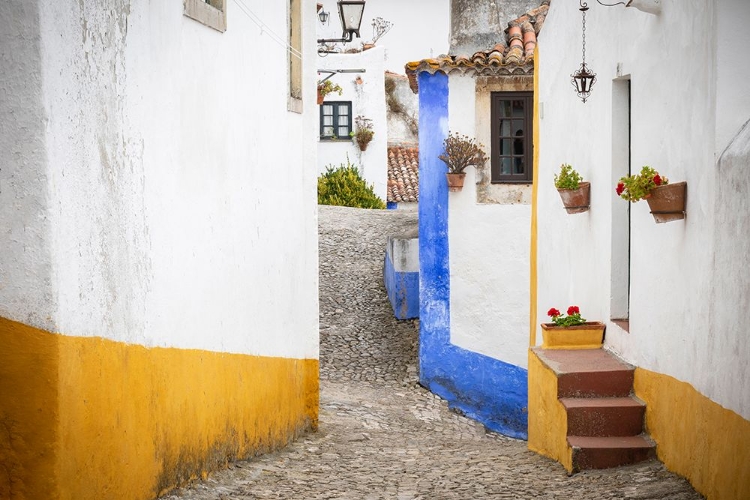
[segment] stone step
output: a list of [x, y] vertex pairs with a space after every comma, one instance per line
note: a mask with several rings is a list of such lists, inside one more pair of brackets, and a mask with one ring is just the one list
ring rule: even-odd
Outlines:
[[540, 360], [556, 373], [558, 380], [558, 398], [627, 397], [631, 394], [634, 377], [634, 367], [626, 363], [610, 353], [602, 349], [568, 350], [534, 348]]
[[601, 469], [633, 464], [656, 457], [654, 442], [645, 435], [637, 435], [639, 436], [612, 437], [567, 436], [568, 443], [572, 448], [572, 462], [573, 472], [591, 469]]
[[622, 436], [635, 436], [643, 433], [643, 421], [645, 410], [645, 403], [634, 397], [594, 398], [559, 398], [565, 408], [567, 415], [567, 436], [603, 437]]

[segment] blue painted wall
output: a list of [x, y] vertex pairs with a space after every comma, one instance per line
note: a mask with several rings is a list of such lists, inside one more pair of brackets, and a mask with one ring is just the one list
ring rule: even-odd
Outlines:
[[384, 278], [386, 290], [396, 318], [402, 320], [416, 318], [419, 316], [419, 271], [410, 272], [396, 271], [394, 264], [394, 258], [391, 245], [387, 245], [384, 267]]
[[448, 77], [441, 73], [431, 74], [423, 72], [418, 75], [419, 92], [419, 182], [420, 328], [419, 361], [420, 365], [420, 383], [434, 393], [447, 400], [451, 407], [480, 422], [490, 429], [512, 437], [527, 439], [527, 370], [453, 345], [450, 341], [450, 284], [448, 218], [448, 190], [445, 178], [446, 166], [437, 156], [443, 152], [443, 140], [448, 136]]

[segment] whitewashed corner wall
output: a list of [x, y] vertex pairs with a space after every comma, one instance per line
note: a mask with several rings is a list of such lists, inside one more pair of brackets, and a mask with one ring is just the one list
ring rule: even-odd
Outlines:
[[[622, 130], [612, 103], [627, 78], [631, 85], [631, 168], [635, 172], [650, 164], [673, 182], [686, 180], [688, 184], [686, 220], [655, 225], [645, 202], [631, 204], [630, 295], [629, 333], [610, 322], [607, 329], [606, 346], [638, 366], [688, 382], [707, 397], [749, 419], [750, 399], [731, 382], [739, 376], [748, 381], [746, 354], [733, 351], [743, 343], [744, 329], [736, 326], [748, 315], [740, 310], [727, 323], [734, 326], [719, 333], [711, 327], [718, 312], [707, 300], [729, 270], [713, 270], [715, 244], [711, 235], [717, 221], [715, 203], [735, 203], [741, 211], [739, 200], [716, 199], [717, 157], [750, 115], [750, 102], [746, 91], [749, 71], [726, 56], [727, 45], [737, 51], [749, 48], [748, 35], [719, 29], [749, 21], [750, 8], [738, 0], [718, 6], [712, 1], [662, 2], [662, 15], [655, 16], [632, 9], [604, 8], [594, 4], [587, 14], [587, 62], [599, 79], [585, 105], [576, 96], [567, 76], [579, 66], [581, 51], [579, 6], [563, 2], [553, 2], [540, 40], [539, 77], [540, 124], [538, 222], [538, 323], [546, 321], [546, 309], [577, 304], [587, 319], [609, 321], [613, 246], [612, 234], [621, 230], [619, 220], [613, 228], [613, 215], [626, 201], [616, 198], [614, 165], [623, 160], [612, 148]], [[553, 176], [561, 163], [571, 163], [592, 185], [590, 211], [579, 215], [566, 215], [553, 185]], [[738, 299], [748, 301], [746, 290]]]
[[[529, 293], [530, 206], [526, 204], [478, 203], [477, 196], [475, 167], [468, 167], [463, 191], [449, 194], [449, 233], [450, 267], [451, 341], [458, 346], [522, 368], [527, 368]], [[474, 77], [454, 75], [449, 76], [449, 131], [479, 138], [484, 132], [476, 128], [488, 122], [490, 111], [488, 106], [476, 106], [476, 81]], [[485, 143], [485, 151], [489, 158], [489, 145]]]
[[[183, 3], [134, 2], [88, 3], [72, 8], [68, 3], [40, 2], [37, 15], [26, 16], [42, 36], [23, 50], [28, 58], [10, 60], [3, 77], [5, 87], [18, 90], [2, 109], [27, 101], [32, 104], [13, 114], [19, 126], [3, 136], [5, 160], [23, 159], [27, 166], [16, 170], [13, 187], [5, 183], [2, 194], [22, 201], [3, 203], [2, 224], [20, 236], [3, 239], [4, 254], [18, 256], [18, 266], [2, 268], [3, 285], [0, 289], [0, 315], [46, 329], [147, 345], [205, 349], [241, 353], [317, 358], [316, 134], [315, 73], [308, 65], [304, 75], [304, 113], [287, 112], [287, 53], [229, 1], [228, 30], [222, 34], [182, 15]], [[286, 33], [286, 4], [258, 4], [254, 11], [277, 33]], [[305, 43], [305, 59], [315, 61], [315, 44]], [[306, 15], [305, 32], [314, 33], [314, 16]], [[250, 54], [269, 54], [259, 65]], [[35, 79], [26, 79], [33, 66]], [[16, 7], [36, 11], [35, 6]]]
[[[328, 166], [338, 167], [346, 162], [347, 154], [351, 163], [359, 167], [360, 172], [368, 184], [372, 184], [377, 195], [385, 201], [387, 190], [387, 143], [388, 135], [385, 97], [384, 48], [376, 47], [362, 52], [349, 54], [330, 54], [325, 57], [318, 57], [314, 60], [318, 69], [366, 69], [361, 73], [343, 73], [332, 76], [330, 80], [342, 87], [342, 95], [329, 94], [325, 100], [352, 101], [352, 119], [361, 115], [372, 120], [375, 134], [366, 151], [362, 152], [353, 140], [333, 141], [318, 141], [318, 172], [323, 174]], [[319, 134], [319, 126], [316, 121], [315, 130]], [[320, 73], [319, 78], [329, 76], [325, 73]], [[363, 83], [356, 83], [359, 76]]]

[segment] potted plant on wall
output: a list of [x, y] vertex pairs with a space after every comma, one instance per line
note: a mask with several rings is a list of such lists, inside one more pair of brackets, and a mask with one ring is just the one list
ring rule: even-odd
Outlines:
[[543, 342], [542, 347], [548, 349], [595, 349], [601, 347], [604, 335], [605, 325], [600, 322], [588, 322], [581, 316], [579, 307], [572, 305], [567, 309], [567, 317], [555, 308], [551, 308], [546, 314], [551, 317], [552, 323], [542, 323]]
[[325, 97], [329, 94], [335, 92], [340, 96], [343, 90], [339, 85], [334, 83], [330, 80], [324, 80], [318, 82], [317, 87], [317, 104], [319, 105], [323, 104]]
[[487, 158], [483, 150], [483, 146], [474, 139], [467, 136], [456, 133], [450, 133], [448, 137], [444, 140], [444, 152], [437, 157], [446, 163], [448, 171], [446, 174], [449, 190], [453, 192], [461, 191], [464, 183], [465, 173], [465, 169], [469, 166], [481, 167], [486, 163]]
[[654, 169], [649, 166], [643, 166], [639, 174], [622, 177], [617, 184], [616, 193], [622, 198], [632, 202], [636, 202], [642, 199], [646, 199], [656, 222], [660, 223], [683, 219], [685, 215], [686, 181], [670, 184], [667, 178], [662, 176]]
[[590, 183], [583, 181], [581, 176], [570, 164], [562, 164], [559, 173], [555, 175], [554, 182], [562, 200], [567, 213], [572, 214], [588, 211], [590, 206]]
[[371, 119], [366, 118], [359, 114], [355, 119], [355, 130], [350, 133], [357, 144], [360, 150], [364, 152], [374, 136], [374, 131], [372, 130], [373, 124]]

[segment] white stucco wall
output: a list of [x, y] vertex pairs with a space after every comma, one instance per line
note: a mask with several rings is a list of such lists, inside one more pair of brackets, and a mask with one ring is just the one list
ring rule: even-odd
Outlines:
[[[385, 49], [385, 69], [403, 75], [405, 63], [448, 53], [450, 30], [450, 0], [411, 0], [407, 2], [396, 0], [377, 0], [366, 3], [360, 30], [361, 40], [354, 39], [353, 46], [373, 40], [372, 23], [374, 18], [380, 17], [392, 23], [391, 30], [376, 43]], [[335, 0], [325, 0], [320, 2], [331, 15], [328, 26], [319, 25], [318, 29], [323, 38], [341, 38], [341, 27]]]
[[[451, 342], [456, 345], [523, 368], [527, 368], [529, 289], [530, 206], [526, 204], [477, 203], [476, 172], [474, 167], [468, 167], [463, 191], [449, 194], [449, 241], [450, 263]], [[476, 128], [487, 124], [490, 109], [482, 106], [476, 107], [475, 79], [470, 76], [451, 75], [449, 79], [449, 130], [473, 137], [483, 134]], [[484, 151], [490, 156], [489, 146]]]
[[45, 327], [52, 325], [51, 313], [55, 308], [56, 298], [50, 281], [51, 265], [49, 231], [49, 221], [45, 214], [48, 203], [46, 156], [44, 141], [46, 114], [42, 100], [39, 25], [39, 8], [35, 2], [3, 2], [0, 6], [0, 78], [0, 160], [0, 265], [0, 315], [8, 317], [12, 314], [20, 321]]
[[[330, 94], [326, 97], [326, 101], [352, 101], [352, 127], [355, 128], [354, 120], [356, 116], [361, 115], [372, 120], [374, 135], [366, 150], [363, 153], [352, 139], [338, 141], [322, 140], [318, 141], [318, 173], [324, 173], [327, 166], [338, 167], [346, 162], [347, 154], [351, 163], [359, 167], [361, 174], [368, 183], [373, 185], [375, 193], [385, 202], [387, 191], [387, 124], [384, 82], [383, 49], [378, 47], [366, 51], [352, 54], [330, 54], [325, 57], [316, 57], [317, 70], [328, 69], [366, 69], [364, 73], [342, 73], [333, 75], [330, 80], [342, 87], [342, 95]], [[319, 119], [315, 126], [316, 134], [320, 134]], [[320, 79], [329, 75], [325, 73], [319, 74]], [[362, 84], [356, 83], [357, 77], [361, 78]], [[315, 107], [319, 114], [319, 107]]]
[[[599, 80], [585, 105], [576, 96], [567, 77], [580, 65], [581, 42], [580, 33], [581, 14], [577, 5], [553, 1], [539, 44], [539, 100], [543, 114], [540, 124], [538, 314], [537, 323], [546, 321], [548, 307], [564, 308], [575, 303], [588, 320], [610, 320], [611, 275], [612, 233], [621, 233], [623, 221], [612, 219], [626, 201], [616, 198], [613, 166], [622, 163], [623, 152], [613, 148], [613, 135], [623, 133], [619, 124], [613, 128], [613, 79], [631, 79], [631, 170], [636, 173], [644, 165], [651, 165], [674, 182], [685, 180], [688, 184], [686, 220], [656, 225], [644, 201], [631, 205], [630, 290], [629, 333], [609, 321], [605, 345], [634, 364], [690, 383], [709, 398], [750, 418], [750, 396], [729, 384], [714, 384], [713, 379], [747, 378], [747, 352], [737, 352], [738, 335], [745, 335], [743, 328], [712, 332], [711, 292], [723, 279], [712, 271], [714, 248], [715, 201], [743, 206], [737, 199], [715, 200], [717, 154], [750, 116], [746, 69], [734, 69], [720, 50], [730, 44], [734, 53], [744, 53], [750, 46], [748, 34], [725, 34], [720, 20], [732, 17], [747, 19], [750, 3], [734, 1], [718, 9], [715, 2], [704, 0], [681, 2], [662, 0], [662, 14], [655, 16], [632, 9], [591, 7], [587, 17], [587, 61]], [[579, 215], [567, 215], [553, 186], [553, 176], [562, 162], [571, 163], [592, 185], [590, 211]]]
[[[12, 287], [0, 286], [0, 315], [69, 335], [96, 336], [149, 346], [167, 346], [252, 354], [314, 358], [318, 355], [317, 314], [316, 142], [317, 112], [315, 97], [314, 2], [303, 1], [304, 65], [302, 114], [287, 111], [287, 57], [285, 48], [274, 42], [268, 30], [285, 37], [288, 16], [286, 2], [254, 4], [253, 13], [266, 24], [265, 33], [231, 2], [227, 2], [227, 31], [222, 34], [184, 16], [182, 2], [120, 1], [106, 3], [40, 2], [38, 21], [26, 15], [41, 48], [30, 60], [12, 60], [13, 79], [26, 78], [31, 106], [10, 103], [11, 113], [23, 122], [45, 124], [27, 138], [23, 129], [12, 129], [8, 143], [41, 144], [41, 151], [13, 153], [10, 164], [14, 186], [22, 194], [31, 185], [33, 198], [0, 213], [3, 219], [34, 221], [34, 235], [2, 237], [5, 262], [13, 261]], [[44, 270], [36, 279], [18, 280], [36, 271], [24, 268], [23, 246], [45, 254], [33, 265]], [[25, 293], [33, 297], [26, 305], [19, 305], [15, 297]], [[9, 47], [2, 38], [3, 60], [8, 60]], [[49, 288], [52, 300], [43, 300]], [[9, 109], [3, 100], [3, 117]]]

